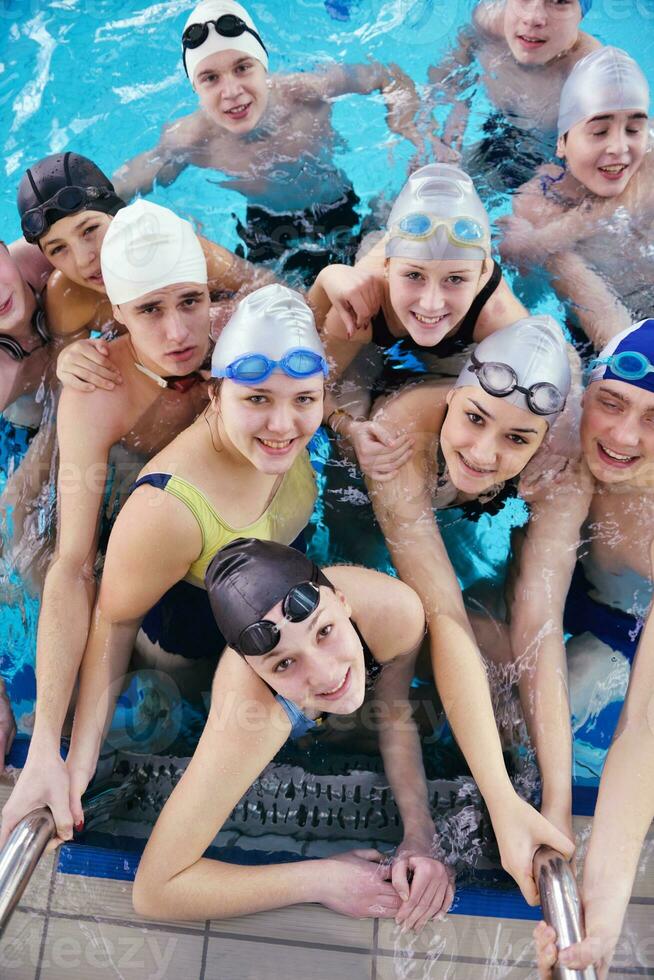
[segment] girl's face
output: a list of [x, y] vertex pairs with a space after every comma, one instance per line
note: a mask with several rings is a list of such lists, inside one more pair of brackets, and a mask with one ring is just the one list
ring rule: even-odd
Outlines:
[[88, 288], [102, 295], [106, 295], [100, 264], [100, 248], [113, 216], [91, 210], [85, 210], [56, 221], [39, 241], [40, 247], [53, 266], [78, 285]]
[[568, 168], [576, 179], [594, 194], [606, 198], [616, 197], [625, 190], [629, 181], [641, 165], [647, 148], [648, 138], [648, 119], [645, 113], [626, 110], [593, 116], [573, 126], [567, 134], [558, 141], [557, 154], [566, 160]]
[[273, 690], [295, 703], [312, 718], [325, 711], [338, 714], [350, 714], [359, 708], [364, 701], [366, 676], [362, 645], [349, 618], [350, 609], [342, 593], [332, 591], [329, 587], [321, 586], [319, 607], [304, 621], [295, 624], [283, 619], [281, 601], [264, 618], [280, 625], [280, 639], [278, 645], [268, 655], [245, 658], [247, 662]]
[[9, 333], [24, 327], [34, 303], [29, 287], [23, 278], [15, 262], [4, 243], [0, 243], [0, 332]]
[[257, 59], [235, 50], [216, 52], [203, 60], [195, 71], [194, 84], [201, 105], [214, 122], [223, 128], [235, 134], [246, 134], [253, 130], [259, 122], [268, 104], [269, 94], [266, 71], [262, 63]]
[[390, 258], [386, 265], [390, 301], [392, 308], [402, 325], [416, 342], [425, 347], [435, 346], [447, 335], [455, 330], [468, 311], [479, 289], [484, 263], [477, 260], [438, 260], [422, 261], [400, 258]]
[[218, 394], [214, 396], [213, 403], [218, 415], [220, 436], [224, 443], [260, 471], [267, 474], [282, 474], [288, 471], [322, 422], [323, 411], [324, 379], [321, 373], [302, 379], [295, 379], [275, 370], [265, 381], [251, 386], [228, 379], [223, 380]]
[[475, 385], [452, 389], [448, 397], [448, 410], [440, 433], [440, 444], [450, 477], [454, 485], [464, 493], [478, 495], [498, 484], [517, 476], [525, 467], [542, 443], [548, 428], [545, 419], [496, 397], [490, 395]]
[[506, 41], [513, 56], [521, 65], [544, 65], [572, 48], [578, 39], [582, 13], [579, 0], [506, 0], [504, 18], [504, 33]]
[[601, 380], [590, 384], [584, 395], [581, 428], [582, 449], [588, 466], [594, 476], [603, 483], [651, 484], [654, 471], [654, 394], [626, 382], [611, 380]]
[[186, 375], [198, 369], [207, 354], [210, 322], [209, 315], [210, 300], [207, 286], [195, 283], [184, 283], [163, 287], [133, 301], [113, 307], [114, 318], [125, 325], [128, 329], [133, 347], [142, 365], [163, 376]]

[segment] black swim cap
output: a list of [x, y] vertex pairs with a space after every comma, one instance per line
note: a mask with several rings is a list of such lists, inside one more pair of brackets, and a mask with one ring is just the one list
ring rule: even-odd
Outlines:
[[[36, 243], [56, 221], [83, 210], [94, 210], [114, 216], [126, 203], [117, 195], [109, 178], [88, 158], [72, 152], [48, 155], [26, 170], [19, 184], [17, 202], [23, 233], [27, 241]], [[75, 187], [87, 193], [81, 195], [79, 205], [59, 208], [56, 202], [39, 212], [43, 215], [42, 228], [37, 221], [30, 224], [35, 230], [30, 230], [29, 216], [25, 218], [26, 213], [40, 208], [66, 187]], [[87, 192], [91, 189], [95, 191], [96, 195]]]
[[251, 538], [239, 538], [229, 543], [216, 554], [206, 572], [205, 583], [214, 617], [220, 631], [230, 646], [237, 646], [241, 633], [247, 627], [263, 619], [276, 604], [283, 600], [293, 587], [307, 581], [332, 588], [331, 583], [316, 565], [300, 551], [278, 543]]

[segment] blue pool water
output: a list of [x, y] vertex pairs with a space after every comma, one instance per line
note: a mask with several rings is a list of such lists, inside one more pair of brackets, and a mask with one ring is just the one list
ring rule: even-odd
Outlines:
[[[163, 125], [195, 109], [195, 98], [181, 66], [179, 37], [191, 3], [175, 0], [144, 6], [134, 0], [5, 0], [0, 6], [0, 99], [4, 170], [0, 188], [0, 237], [10, 242], [21, 233], [15, 207], [16, 186], [25, 167], [46, 154], [70, 148], [93, 159], [109, 174], [130, 157], [155, 145]], [[272, 71], [306, 71], [332, 62], [393, 61], [410, 74], [419, 88], [426, 84], [428, 70], [454, 42], [458, 31], [469, 19], [473, 0], [260, 0], [249, 5], [269, 48]], [[347, 96], [336, 101], [333, 119], [339, 138], [335, 156], [337, 165], [348, 174], [361, 201], [362, 218], [376, 197], [391, 199], [403, 183], [414, 149], [387, 130], [382, 97]], [[237, 244], [236, 219], [245, 217], [245, 199], [220, 185], [216, 174], [189, 167], [169, 188], [157, 188], [150, 198], [193, 220], [205, 235], [232, 249]], [[37, 610], [35, 601], [21, 594], [20, 583], [13, 582], [0, 615], [0, 661], [19, 717], [26, 728], [34, 694], [33, 655]], [[597, 0], [583, 27], [604, 41], [623, 47], [639, 58], [654, 86], [654, 0]], [[349, 471], [345, 482], [323, 501], [314, 523], [312, 548], [322, 559], [359, 561], [387, 568], [388, 559], [379, 536], [347, 548], [329, 531], [330, 512], [354, 500], [357, 526], [373, 527], [361, 485]], [[469, 541], [471, 558], [460, 572], [464, 585], [489, 574], [501, 581], [510, 525], [523, 522], [525, 513], [520, 509], [480, 522], [476, 541]], [[2, 422], [0, 426], [0, 465], [4, 473], [25, 450], [25, 433]], [[472, 114], [465, 142], [479, 138], [490, 108], [482, 89], [472, 86]], [[534, 282], [521, 294], [534, 311], [558, 313], [560, 306], [551, 293]], [[495, 195], [488, 200], [493, 218], [508, 210], [508, 197]], [[318, 442], [315, 457], [325, 462], [326, 447]]]

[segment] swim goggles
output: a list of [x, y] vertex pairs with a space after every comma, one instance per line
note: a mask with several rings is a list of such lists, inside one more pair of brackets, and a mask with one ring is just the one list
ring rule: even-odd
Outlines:
[[303, 379], [321, 371], [326, 378], [329, 370], [326, 360], [320, 355], [312, 350], [304, 348], [297, 348], [287, 352], [280, 360], [273, 360], [262, 354], [252, 353], [246, 354], [238, 358], [214, 375], [218, 377], [224, 377], [241, 383], [254, 384], [266, 380], [275, 369], [279, 368], [288, 376], [295, 379]]
[[588, 373], [598, 366], [606, 365], [614, 375], [627, 381], [635, 381], [643, 379], [648, 373], [654, 373], [654, 367], [647, 357], [639, 351], [623, 351], [606, 358], [596, 358], [588, 365]]
[[[32, 318], [32, 326], [35, 331], [40, 342], [36, 344], [32, 349], [26, 350], [18, 340], [9, 334], [0, 333], [0, 351], [4, 351], [14, 360], [19, 362], [28, 357], [37, 350], [45, 346], [51, 339], [47, 328], [45, 311], [38, 305]], [[35, 295], [38, 304], [40, 303], [39, 297]]]
[[186, 50], [200, 47], [207, 40], [209, 33], [209, 27], [211, 24], [219, 35], [230, 38], [239, 36], [245, 33], [249, 33], [258, 41], [267, 56], [268, 52], [263, 41], [258, 33], [237, 16], [230, 14], [225, 14], [214, 20], [189, 25], [183, 33], [182, 38], [184, 68], [188, 77], [188, 71], [186, 67]]
[[414, 240], [426, 240], [433, 236], [440, 227], [444, 227], [451, 242], [462, 247], [482, 247], [488, 250], [487, 230], [475, 219], [467, 217], [457, 217], [449, 218], [432, 216], [422, 212], [417, 212], [406, 216], [390, 229], [390, 238], [399, 237]]
[[66, 214], [75, 213], [94, 201], [115, 196], [114, 192], [106, 188], [90, 187], [83, 187], [70, 185], [61, 188], [49, 199], [36, 207], [28, 210], [21, 216], [21, 227], [25, 238], [28, 242], [35, 243], [45, 232], [49, 226], [47, 211], [57, 211]]
[[[244, 628], [239, 635], [236, 650], [244, 656], [259, 656], [269, 653], [278, 645], [280, 637], [279, 625], [269, 620], [261, 620]], [[307, 580], [292, 587], [282, 601], [282, 611], [284, 620], [294, 623], [305, 621], [317, 608], [320, 601], [319, 585]]]
[[506, 397], [516, 390], [524, 395], [529, 408], [534, 414], [544, 416], [554, 414], [563, 410], [566, 399], [556, 386], [548, 382], [537, 383], [527, 388], [520, 386], [515, 372], [511, 366], [500, 362], [479, 362], [472, 352], [471, 357], [471, 363], [468, 369], [475, 374], [481, 387], [486, 393], [499, 398]]

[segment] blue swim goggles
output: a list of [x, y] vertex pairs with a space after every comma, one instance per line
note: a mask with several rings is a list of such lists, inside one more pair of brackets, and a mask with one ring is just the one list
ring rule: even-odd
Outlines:
[[487, 233], [483, 226], [475, 219], [467, 217], [456, 217], [450, 218], [436, 217], [420, 212], [416, 212], [401, 219], [399, 223], [390, 229], [390, 237], [401, 237], [416, 240], [425, 240], [433, 236], [440, 227], [444, 227], [451, 242], [462, 247], [483, 247], [488, 249]]
[[326, 359], [314, 351], [306, 348], [296, 348], [289, 351], [279, 360], [273, 360], [262, 354], [252, 353], [243, 355], [216, 373], [215, 377], [223, 377], [246, 384], [255, 384], [266, 380], [276, 368], [280, 368], [287, 376], [296, 379], [307, 378], [321, 371], [326, 378], [329, 370]]
[[654, 367], [647, 357], [639, 351], [623, 351], [606, 358], [596, 358], [588, 366], [589, 374], [596, 367], [606, 365], [615, 376], [627, 381], [636, 381], [645, 378], [647, 374], [654, 373]]

